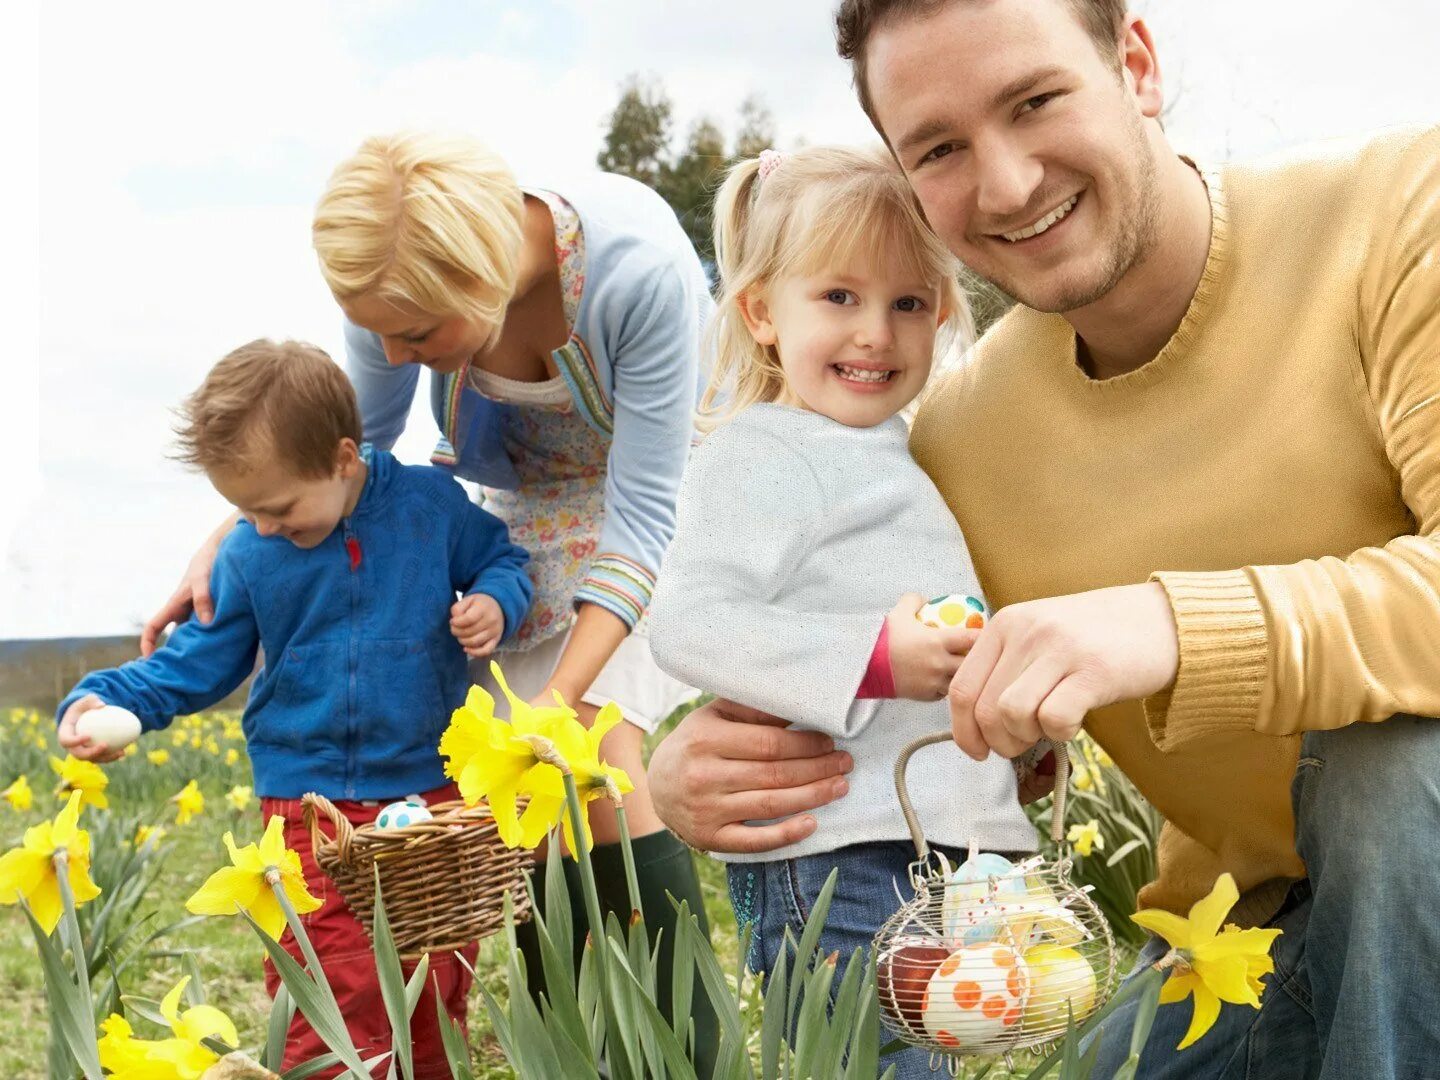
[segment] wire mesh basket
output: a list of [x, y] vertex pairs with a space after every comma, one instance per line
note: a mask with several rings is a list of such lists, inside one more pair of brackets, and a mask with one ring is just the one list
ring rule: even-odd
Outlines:
[[1056, 781], [1050, 838], [1058, 845], [1059, 858], [1051, 863], [1040, 855], [1016, 864], [999, 855], [972, 850], [960, 867], [952, 867], [942, 853], [930, 851], [910, 800], [904, 774], [910, 758], [920, 749], [952, 739], [948, 731], [918, 739], [905, 748], [895, 766], [896, 790], [918, 854], [909, 871], [916, 895], [882, 926], [875, 939], [877, 983], [883, 1023], [903, 1041], [932, 1051], [931, 1066], [959, 1077], [965, 1057], [1003, 1055], [1048, 1046], [1062, 1037], [1072, 1019], [1078, 1025], [1100, 1008], [1115, 989], [1116, 955], [1111, 929], [1088, 892], [1070, 880], [1072, 865], [1063, 825], [1070, 764], [1065, 746], [1055, 745]]

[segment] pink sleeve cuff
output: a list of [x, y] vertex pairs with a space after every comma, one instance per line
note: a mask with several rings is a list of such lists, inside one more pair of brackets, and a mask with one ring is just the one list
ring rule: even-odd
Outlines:
[[856, 694], [856, 700], [888, 698], [896, 698], [896, 693], [894, 679], [890, 661], [888, 637], [888, 618], [882, 621], [881, 629], [864, 676]]

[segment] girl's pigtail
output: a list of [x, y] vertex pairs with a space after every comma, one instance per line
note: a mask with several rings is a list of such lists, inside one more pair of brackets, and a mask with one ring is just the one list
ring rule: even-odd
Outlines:
[[719, 301], [707, 331], [707, 348], [711, 362], [710, 378], [699, 403], [697, 426], [703, 431], [710, 431], [731, 412], [737, 382], [751, 365], [749, 354], [758, 348], [750, 341], [736, 304], [737, 275], [747, 253], [747, 231], [751, 220], [760, 164], [758, 157], [740, 161], [730, 169], [715, 198], [713, 236], [719, 280], [718, 285]]

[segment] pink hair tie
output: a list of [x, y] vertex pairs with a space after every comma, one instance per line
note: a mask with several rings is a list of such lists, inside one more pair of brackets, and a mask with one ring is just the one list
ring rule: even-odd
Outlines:
[[767, 148], [760, 152], [759, 159], [758, 179], [762, 182], [776, 170], [783, 162], [784, 156], [781, 152]]

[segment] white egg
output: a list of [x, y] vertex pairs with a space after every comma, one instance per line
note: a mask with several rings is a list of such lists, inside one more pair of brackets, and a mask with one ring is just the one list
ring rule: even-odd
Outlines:
[[127, 709], [112, 705], [107, 705], [85, 712], [76, 721], [76, 732], [113, 750], [122, 749], [139, 739], [142, 729], [139, 719]]
[[1018, 1036], [1030, 988], [1030, 976], [1024, 960], [1016, 951], [1004, 945], [964, 945], [939, 965], [930, 979], [922, 1006], [924, 1025], [930, 1036], [943, 1046], [950, 1048], [994, 1048], [1003, 1046]]

